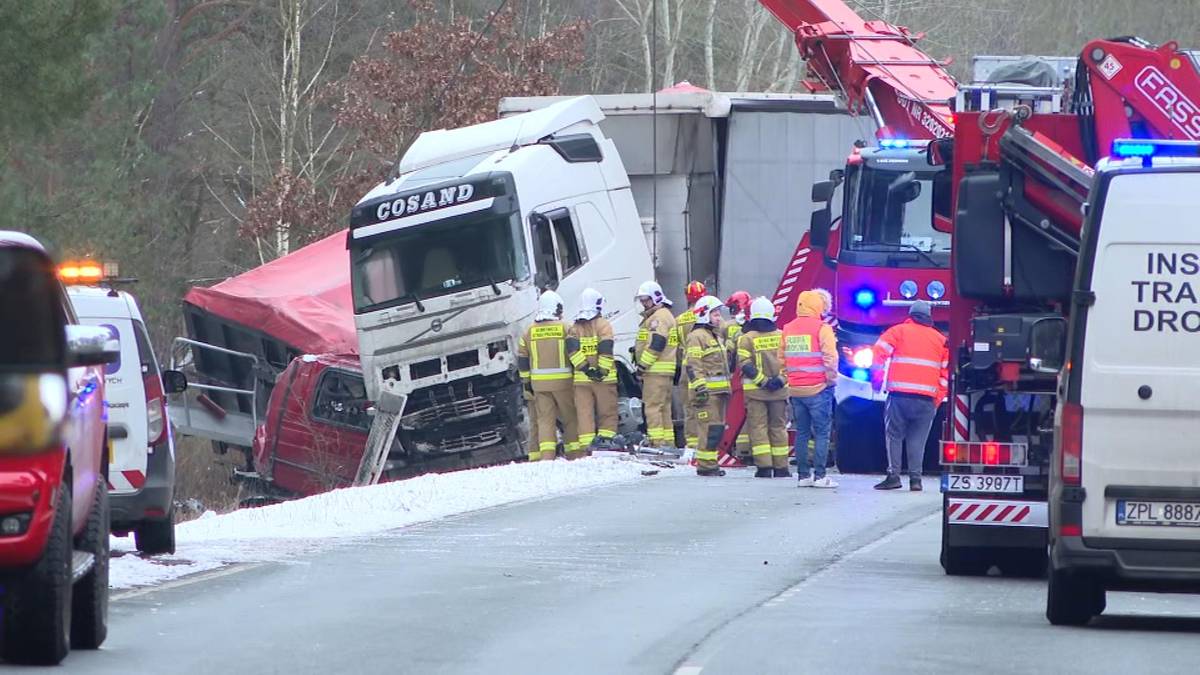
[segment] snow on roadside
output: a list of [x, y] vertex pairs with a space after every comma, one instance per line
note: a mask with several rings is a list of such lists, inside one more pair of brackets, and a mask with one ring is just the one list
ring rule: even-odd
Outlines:
[[514, 502], [549, 497], [583, 489], [638, 480], [649, 466], [644, 462], [598, 457], [571, 462], [563, 461], [515, 464], [442, 474], [430, 474], [402, 481], [361, 488], [347, 488], [302, 499], [254, 509], [245, 509], [222, 515], [209, 513], [198, 519], [177, 525], [177, 555], [143, 559], [136, 555], [132, 538], [113, 538], [110, 585], [115, 589], [155, 585], [187, 575], [238, 563], [278, 560], [320, 547], [321, 541], [367, 535]]

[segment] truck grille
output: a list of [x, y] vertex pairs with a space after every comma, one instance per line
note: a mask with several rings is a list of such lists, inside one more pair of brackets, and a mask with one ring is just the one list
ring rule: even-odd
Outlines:
[[478, 433], [459, 435], [443, 438], [435, 442], [419, 442], [415, 443], [417, 452], [430, 454], [443, 453], [458, 453], [488, 447], [500, 443], [504, 437], [500, 430], [494, 429]]
[[403, 427], [413, 429], [450, 423], [485, 416], [492, 413], [493, 407], [486, 397], [479, 396], [435, 405], [405, 416], [400, 419]]

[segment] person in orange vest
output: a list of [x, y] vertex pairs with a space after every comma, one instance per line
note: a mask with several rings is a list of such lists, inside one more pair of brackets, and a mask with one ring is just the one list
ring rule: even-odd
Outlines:
[[[697, 411], [692, 403], [687, 373], [683, 365], [685, 349], [679, 348], [677, 352], [676, 384], [681, 386], [679, 390], [684, 418], [685, 446], [694, 449], [698, 447], [699, 439], [699, 428], [696, 417]], [[691, 281], [685, 289], [687, 309], [675, 318], [678, 343], [681, 347], [685, 344], [688, 335], [696, 324], [696, 315], [693, 308], [698, 300], [708, 294], [705, 285], [699, 281]]]
[[[826, 304], [819, 290], [801, 292], [797, 302], [796, 317], [783, 328], [783, 346], [793, 424], [795, 434], [794, 443], [799, 487], [835, 488], [839, 485], [825, 474], [832, 423], [834, 396], [833, 386], [837, 378], [838, 355], [834, 330], [821, 318]], [[814, 440], [813, 464], [811, 474], [809, 468], [808, 449], [810, 436]]]
[[903, 451], [906, 445], [911, 491], [922, 490], [921, 477], [925, 446], [937, 409], [947, 396], [949, 353], [946, 337], [934, 327], [929, 303], [918, 300], [911, 306], [908, 320], [886, 330], [873, 347], [874, 363], [887, 365], [885, 415], [885, 435], [888, 454], [888, 472], [886, 478], [874, 487], [881, 491], [901, 488], [899, 475]]

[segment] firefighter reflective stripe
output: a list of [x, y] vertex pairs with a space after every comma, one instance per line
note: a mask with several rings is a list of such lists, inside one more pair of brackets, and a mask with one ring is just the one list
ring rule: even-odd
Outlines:
[[754, 445], [752, 448], [752, 455], [757, 456], [770, 455], [772, 452], [772, 447], [768, 444], [761, 444], [759, 445]]
[[696, 460], [700, 462], [715, 462], [719, 460], [718, 451], [714, 450], [698, 450], [695, 454]]
[[908, 357], [897, 357], [899, 356], [891, 358], [892, 364], [904, 364], [921, 366], [940, 369], [943, 365], [936, 361], [924, 359]]
[[789, 455], [790, 449], [788, 446], [771, 446], [770, 450], [770, 454], [774, 457], [786, 457]]
[[[535, 382], [544, 381], [567, 380], [572, 378], [572, 370], [566, 357], [566, 329], [560, 322], [546, 325], [535, 324], [530, 328], [529, 335], [533, 344], [529, 346], [530, 372], [530, 379]], [[543, 363], [543, 343], [551, 341], [557, 343], [553, 346], [557, 352], [557, 358], [551, 358], [549, 363]]]
[[901, 393], [916, 393], [933, 397], [937, 395], [938, 391], [938, 387], [916, 383], [892, 380], [888, 382], [889, 390]]

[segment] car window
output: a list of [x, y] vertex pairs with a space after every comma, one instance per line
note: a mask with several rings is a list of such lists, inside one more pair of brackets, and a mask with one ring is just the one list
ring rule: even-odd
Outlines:
[[160, 370], [152, 349], [145, 327], [141, 322], [136, 319], [132, 321], [134, 336], [136, 341], [140, 364], [143, 377], [152, 374], [156, 376], [160, 376]]
[[335, 424], [353, 427], [365, 431], [370, 429], [370, 419], [366, 412], [369, 405], [362, 376], [331, 369], [324, 372], [318, 385], [317, 394], [312, 414], [314, 418]]

